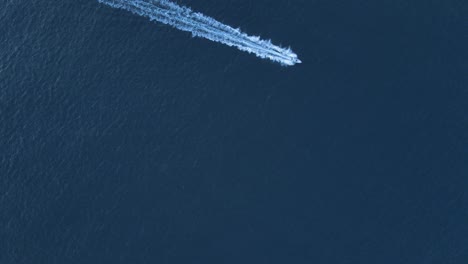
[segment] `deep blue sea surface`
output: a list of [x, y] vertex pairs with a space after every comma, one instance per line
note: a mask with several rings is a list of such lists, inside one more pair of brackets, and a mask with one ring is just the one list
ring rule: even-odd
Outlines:
[[0, 5], [0, 264], [38, 263], [57, 264], [221, 263], [368, 264], [468, 264], [468, 1], [456, 0], [413, 1], [401, 0], [364, 1], [326, 0], [180, 0], [176, 1], [233, 26], [293, 48], [303, 63], [293, 67], [284, 67], [225, 46], [202, 39], [121, 10], [112, 9], [93, 0], [1, 0]]

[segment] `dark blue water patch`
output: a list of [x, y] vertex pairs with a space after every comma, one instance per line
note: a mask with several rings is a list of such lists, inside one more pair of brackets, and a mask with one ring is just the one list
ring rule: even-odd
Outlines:
[[177, 1], [248, 32], [292, 44], [304, 63], [291, 69], [283, 67], [118, 10], [105, 7], [92, 0], [35, 2], [6, 0], [0, 4], [0, 176], [0, 263], [304, 263], [465, 263], [468, 232], [466, 227], [467, 211], [466, 179], [467, 113], [466, 43], [464, 18], [466, 3], [459, 1], [437, 1], [423, 5], [401, 1], [368, 2], [324, 1]]

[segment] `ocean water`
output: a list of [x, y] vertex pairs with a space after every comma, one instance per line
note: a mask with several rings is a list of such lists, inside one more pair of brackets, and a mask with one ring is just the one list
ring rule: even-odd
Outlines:
[[93, 0], [36, 1], [6, 0], [0, 1], [0, 264], [8, 263], [373, 263], [468, 263], [468, 160], [468, 76], [467, 1], [454, 0], [417, 1], [269, 0], [177, 0], [182, 4], [245, 31], [293, 48], [303, 63], [292, 67], [282, 66], [147, 20], [122, 10], [112, 9]]

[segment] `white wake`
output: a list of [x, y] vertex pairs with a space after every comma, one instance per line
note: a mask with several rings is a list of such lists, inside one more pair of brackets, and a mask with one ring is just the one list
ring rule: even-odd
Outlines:
[[263, 40], [256, 36], [250, 36], [242, 32], [238, 29], [233, 28], [205, 15], [192, 11], [189, 7], [180, 6], [172, 2], [165, 0], [98, 0], [99, 2], [115, 8], [123, 9], [142, 16], [147, 17], [151, 20], [170, 25], [180, 30], [191, 32], [193, 36], [204, 38], [230, 46], [236, 47], [240, 50], [252, 53], [261, 58], [268, 59], [286, 65], [291, 66], [301, 62], [296, 55], [291, 49], [287, 49], [274, 45], [268, 40]]

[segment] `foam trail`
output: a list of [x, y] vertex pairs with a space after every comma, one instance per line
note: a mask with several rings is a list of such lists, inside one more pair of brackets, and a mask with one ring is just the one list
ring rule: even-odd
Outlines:
[[180, 6], [168, 0], [98, 0], [99, 2], [115, 8], [123, 9], [142, 16], [147, 17], [151, 20], [170, 25], [180, 30], [191, 32], [193, 36], [204, 38], [230, 46], [236, 47], [240, 50], [252, 53], [261, 58], [268, 59], [279, 63], [283, 65], [291, 66], [301, 62], [296, 55], [291, 49], [287, 49], [274, 45], [268, 40], [263, 40], [256, 36], [250, 36], [242, 32], [238, 29], [233, 28], [205, 15], [192, 11], [189, 7]]

